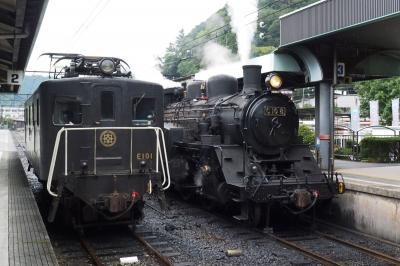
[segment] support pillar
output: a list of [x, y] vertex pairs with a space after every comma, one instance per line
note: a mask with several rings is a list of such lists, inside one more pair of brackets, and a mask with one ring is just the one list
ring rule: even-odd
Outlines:
[[[319, 85], [316, 85], [314, 88], [315, 102], [315, 138], [316, 148], [318, 152], [319, 154], [319, 146], [320, 142], [319, 140], [320, 128], [320, 89]], [[319, 164], [319, 155], [318, 153], [318, 157], [317, 159]]]
[[320, 97], [316, 97], [316, 101], [319, 100], [319, 104], [316, 104], [319, 109], [319, 119], [315, 121], [320, 125], [315, 127], [319, 129], [319, 137], [318, 135], [319, 140], [321, 169], [325, 170], [329, 170], [330, 163], [330, 139], [331, 133], [333, 129], [332, 127], [332, 123], [330, 120], [331, 105], [332, 101], [331, 96], [331, 82], [321, 82], [316, 90]]

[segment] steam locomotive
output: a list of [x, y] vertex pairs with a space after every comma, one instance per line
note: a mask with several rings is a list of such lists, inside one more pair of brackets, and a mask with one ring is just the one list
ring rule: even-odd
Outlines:
[[269, 227], [271, 207], [276, 206], [287, 209], [291, 213], [296, 215], [306, 212], [322, 202], [330, 199], [339, 192], [343, 192], [343, 183], [333, 176], [329, 177], [321, 172], [308, 146], [303, 144], [298, 136], [299, 119], [296, 107], [289, 97], [281, 92], [285, 82], [278, 73], [269, 73], [266, 78], [264, 87], [261, 86], [261, 66], [249, 65], [243, 67], [243, 88], [239, 92], [237, 79], [226, 75], [220, 75], [209, 78], [207, 82], [197, 81], [188, 84], [185, 96], [177, 88], [166, 93], [169, 101], [165, 108], [164, 115], [165, 126], [168, 131], [170, 142], [170, 166], [173, 186], [185, 199], [200, 195], [202, 202], [209, 204], [217, 203], [224, 206], [237, 206], [236, 219], [249, 221], [253, 225], [259, 227]]
[[63, 78], [44, 81], [25, 103], [25, 129], [26, 151], [30, 165], [41, 182], [46, 183], [47, 193], [53, 197], [48, 207], [48, 221], [53, 223], [60, 205], [65, 220], [71, 221], [79, 228], [94, 224], [135, 223], [143, 218], [143, 195], [151, 192], [156, 185], [161, 191], [168, 188], [170, 182], [164, 142], [163, 123], [163, 88], [159, 84], [133, 80], [127, 64], [119, 58], [107, 57], [90, 57], [77, 54], [49, 54], [57, 60], [55, 64], [64, 60], [69, 60], [70, 64], [62, 70]]

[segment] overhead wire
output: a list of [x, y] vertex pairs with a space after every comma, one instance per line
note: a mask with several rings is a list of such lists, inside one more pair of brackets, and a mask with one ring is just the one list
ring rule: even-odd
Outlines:
[[107, 0], [100, 0], [99, 5], [95, 5], [97, 6], [91, 10], [91, 11], [84, 21], [85, 22], [82, 22], [78, 28], [74, 33], [72, 36], [72, 38], [73, 38], [78, 35], [83, 28], [84, 25], [87, 24], [87, 23], [92, 16], [96, 11], [101, 4], [103, 2]]
[[111, 1], [106, 1], [105, 3], [93, 18], [87, 25], [85, 29], [87, 29], [97, 18], [104, 10], [108, 5]]
[[245, 17], [246, 17], [255, 13], [257, 13], [262, 10], [268, 7], [269, 7], [274, 4], [281, 2], [281, 0], [277, 0], [272, 2], [271, 2], [261, 7], [256, 10], [245, 15]]
[[87, 30], [90, 26], [104, 10], [106, 7], [110, 2], [109, 0], [100, 0], [98, 5], [96, 5], [96, 8], [92, 9], [92, 10], [86, 18], [85, 20], [79, 27], [75, 32], [72, 37], [72, 47], [75, 48], [75, 46], [78, 41], [84, 32], [88, 31]]
[[278, 10], [269, 14], [265, 15], [261, 17], [257, 18], [257, 20], [250, 21], [250, 22], [245, 25], [248, 25], [252, 23], [256, 22], [261, 19], [263, 19], [269, 16], [274, 15], [284, 10], [294, 7], [298, 5], [303, 4], [308, 1], [310, 0], [301, 0], [301, 1], [294, 3]]

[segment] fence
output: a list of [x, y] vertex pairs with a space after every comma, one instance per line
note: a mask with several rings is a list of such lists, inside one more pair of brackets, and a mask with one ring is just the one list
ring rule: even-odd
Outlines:
[[[381, 138], [396, 137], [400, 134], [394, 129], [388, 127], [382, 126], [368, 126], [355, 131], [345, 126], [337, 126], [335, 130], [334, 147], [335, 145], [334, 154], [335, 158], [352, 160], [356, 160], [358, 161], [366, 159], [365, 156], [362, 156], [360, 144], [363, 139], [367, 137]], [[400, 156], [395, 152], [393, 153], [388, 153], [385, 161], [390, 162], [400, 162]]]

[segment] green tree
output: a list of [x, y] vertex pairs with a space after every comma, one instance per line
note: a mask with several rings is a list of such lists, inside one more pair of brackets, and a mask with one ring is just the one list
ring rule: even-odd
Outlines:
[[[170, 44], [163, 56], [159, 58], [159, 66], [163, 75], [170, 79], [196, 73], [202, 67], [202, 49], [206, 43], [211, 40], [231, 50], [233, 54], [237, 54], [238, 45], [237, 47], [236, 35], [232, 30], [230, 24], [231, 18], [230, 18], [227, 6], [225, 6], [205, 21], [196, 26], [188, 34], [184, 34], [183, 29], [179, 32], [175, 42]], [[257, 30], [254, 37], [251, 57], [260, 56], [269, 53], [279, 46], [280, 29], [279, 16], [299, 8], [317, 1], [318, 0], [283, 0], [279, 1], [273, 0], [258, 0], [258, 9]]]
[[360, 98], [361, 116], [369, 117], [369, 101], [374, 100], [379, 100], [379, 113], [382, 121], [381, 122], [385, 125], [391, 124], [392, 119], [391, 100], [400, 97], [400, 78], [391, 78], [389, 79], [383, 79], [377, 80], [367, 81], [356, 83], [356, 87], [355, 87]]
[[265, 55], [270, 53], [276, 49], [276, 47], [272, 46], [262, 46], [258, 47], [254, 46], [252, 48], [252, 55], [256, 57], [258, 56]]
[[279, 1], [271, 0], [258, 0], [258, 7], [260, 10], [258, 14], [258, 26], [254, 41], [256, 46], [271, 46], [278, 47], [280, 40], [280, 28], [279, 17], [294, 10], [302, 7], [317, 1], [315, 0], [283, 0]]
[[313, 145], [314, 145], [315, 141], [315, 134], [314, 130], [310, 127], [306, 125], [302, 124], [299, 127], [299, 131], [298, 133], [299, 135], [302, 139], [304, 144]]
[[182, 61], [179, 63], [177, 71], [180, 76], [188, 76], [193, 74], [199, 71], [200, 65], [200, 63], [198, 59], [196, 58], [192, 58], [190, 59], [189, 59]]
[[177, 72], [177, 68], [179, 63], [179, 59], [176, 54], [176, 52], [175, 45], [171, 42], [166, 50], [166, 52], [162, 58], [159, 58], [159, 68], [161, 69], [161, 73], [166, 77], [170, 79], [174, 79], [173, 78], [178, 76]]

